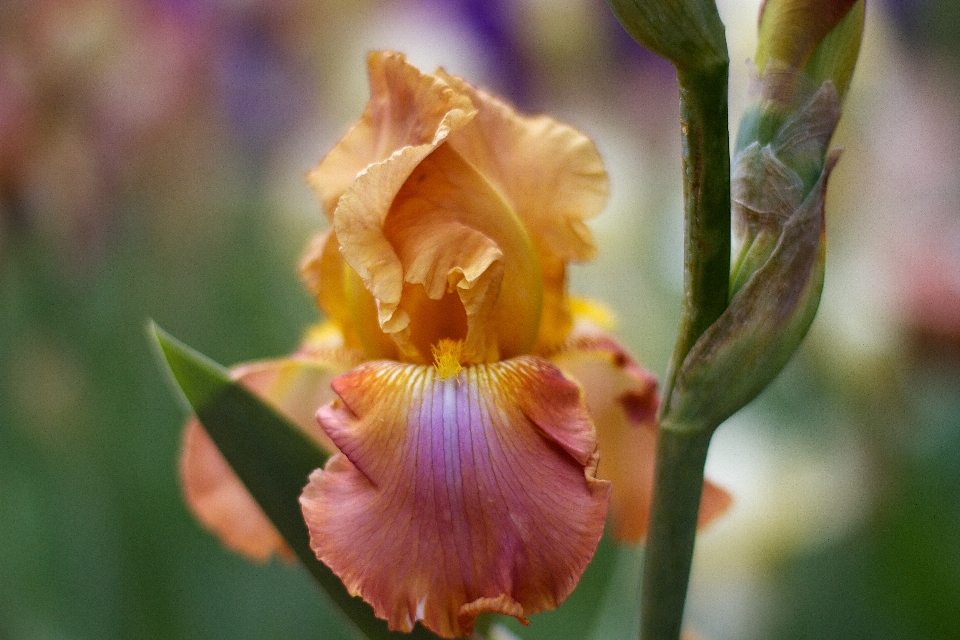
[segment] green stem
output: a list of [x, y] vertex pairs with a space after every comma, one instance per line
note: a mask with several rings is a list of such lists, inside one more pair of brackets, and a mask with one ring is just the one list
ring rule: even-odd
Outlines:
[[711, 436], [711, 432], [691, 431], [661, 430], [658, 437], [655, 485], [649, 534], [644, 563], [643, 590], [641, 605], [641, 640], [677, 640], [681, 633], [683, 614], [695, 541], [697, 520], [704, 476], [704, 465]]
[[670, 419], [670, 402], [678, 371], [690, 350], [702, 334], [727, 308], [730, 272], [730, 174], [727, 87], [728, 63], [723, 63], [706, 70], [689, 71], [678, 67], [683, 147], [685, 220], [684, 231], [684, 286], [680, 325], [665, 388], [659, 423], [654, 491], [645, 558], [641, 607], [641, 640], [679, 640], [694, 546], [707, 450], [715, 425], [672, 425]]
[[679, 329], [665, 388], [661, 414], [666, 416], [677, 372], [690, 349], [703, 332], [720, 316], [727, 306], [730, 271], [730, 174], [727, 87], [728, 64], [721, 64], [708, 71], [694, 72], [677, 69], [680, 95], [684, 174], [683, 179], [685, 215], [684, 240], [684, 288]]

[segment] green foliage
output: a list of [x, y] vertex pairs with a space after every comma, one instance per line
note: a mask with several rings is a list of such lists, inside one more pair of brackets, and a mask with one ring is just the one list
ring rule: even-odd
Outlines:
[[242, 386], [230, 379], [225, 369], [171, 337], [154, 325], [153, 332], [174, 378], [202, 424], [239, 477], [303, 564], [338, 607], [345, 613], [364, 637], [375, 639], [410, 638], [425, 640], [436, 637], [419, 626], [410, 635], [390, 632], [383, 621], [375, 617], [371, 608], [359, 598], [351, 597], [337, 577], [314, 556], [309, 544], [309, 536], [299, 505], [299, 497], [310, 473], [323, 466], [328, 456], [296, 427]]

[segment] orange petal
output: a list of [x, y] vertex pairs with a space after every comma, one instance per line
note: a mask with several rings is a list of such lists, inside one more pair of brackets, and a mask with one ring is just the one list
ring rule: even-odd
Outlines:
[[458, 91], [469, 97], [478, 110], [476, 117], [469, 123], [451, 134], [448, 144], [490, 182], [517, 213], [534, 242], [545, 282], [544, 317], [538, 342], [542, 347], [556, 346], [571, 328], [563, 294], [565, 285], [564, 263], [592, 259], [596, 253], [591, 234], [584, 222], [600, 213], [607, 201], [609, 189], [607, 176], [596, 148], [588, 138], [571, 127], [546, 116], [523, 117], [508, 105], [487, 93], [476, 89], [462, 79], [438, 71], [438, 75]]
[[396, 344], [380, 330], [375, 300], [365, 288], [356, 273], [345, 262], [339, 250], [339, 244], [334, 231], [330, 230], [313, 239], [299, 266], [301, 277], [308, 290], [313, 294], [320, 309], [326, 316], [342, 332], [344, 344], [347, 348], [363, 350], [370, 359], [397, 359], [399, 353]]
[[[187, 504], [197, 519], [218, 536], [226, 546], [254, 560], [263, 561], [275, 553], [286, 559], [293, 560], [293, 554], [236, 475], [196, 418], [187, 421], [180, 461], [180, 475]], [[315, 409], [335, 397], [329, 383], [331, 379], [358, 361], [347, 352], [337, 348], [326, 331], [313, 331], [299, 351], [289, 358], [241, 365], [232, 370], [231, 374], [290, 419], [331, 453], [337, 449], [315, 421]]]
[[596, 253], [591, 234], [584, 221], [597, 215], [605, 205], [609, 194], [608, 178], [596, 148], [588, 138], [571, 127], [543, 115], [529, 117], [520, 115], [508, 105], [484, 91], [478, 90], [462, 79], [439, 71], [438, 75], [471, 100], [478, 110], [475, 118], [467, 125], [450, 134], [449, 144], [493, 184], [513, 207], [543, 250], [548, 251], [564, 262], [590, 260]]
[[[530, 352], [536, 337], [540, 321], [541, 277], [532, 243], [517, 215], [482, 176], [447, 146], [443, 145], [422, 161], [398, 194], [386, 222], [384, 231], [402, 264], [405, 289], [398, 310], [410, 318], [410, 341], [422, 361], [429, 361], [430, 346], [445, 338], [464, 341], [465, 362], [491, 362]], [[448, 293], [458, 303], [452, 313], [419, 304], [419, 300], [441, 301]], [[451, 326], [450, 320], [457, 311], [463, 316], [463, 327]], [[423, 296], [410, 295], [411, 286], [423, 292]]]
[[[610, 519], [614, 535], [622, 541], [637, 542], [646, 536], [652, 497], [656, 451], [656, 414], [658, 407], [655, 378], [640, 367], [611, 336], [591, 325], [580, 321], [561, 351], [550, 359], [565, 373], [583, 386], [588, 407], [596, 425], [600, 454], [598, 477], [612, 481]], [[726, 510], [732, 501], [726, 491], [707, 481], [704, 486], [700, 509], [699, 526], [703, 526]]]
[[596, 449], [594, 433], [579, 389], [548, 362], [530, 356], [507, 361], [466, 367], [455, 377], [441, 378], [433, 367], [380, 361], [366, 364], [333, 380], [341, 399], [319, 410], [318, 419], [342, 452], [313, 474], [301, 498], [314, 552], [341, 578], [350, 592], [366, 599], [393, 630], [410, 631], [417, 621], [446, 638], [470, 634], [477, 614], [492, 611], [520, 617], [557, 606], [576, 585], [601, 536], [610, 485], [595, 478]]
[[473, 107], [469, 99], [454, 91], [441, 79], [421, 72], [407, 63], [403, 55], [391, 52], [374, 52], [368, 56], [368, 71], [371, 97], [360, 120], [308, 176], [308, 181], [317, 194], [328, 217], [332, 219], [338, 200], [360, 173], [371, 164], [383, 161], [400, 149], [424, 147], [431, 148], [462, 120], [472, 115]]
[[[403, 270], [398, 258], [381, 231], [392, 201], [412, 170], [447, 137], [450, 131], [464, 125], [476, 113], [469, 99], [452, 90], [442, 79], [422, 73], [407, 63], [402, 53], [378, 52], [368, 57], [371, 98], [361, 119], [308, 176], [336, 230], [314, 244], [301, 264], [301, 275], [326, 315], [340, 326], [350, 347], [360, 343], [372, 358], [398, 358], [398, 346], [385, 336], [379, 325], [390, 322], [389, 333], [398, 334], [406, 329], [404, 313], [393, 317], [403, 290]], [[346, 205], [343, 214], [334, 215], [343, 197]]]
[[[332, 218], [341, 255], [375, 300], [379, 327], [395, 341], [402, 360], [421, 363], [430, 362], [430, 346], [445, 338], [463, 341], [466, 362], [490, 362], [529, 352], [537, 336], [541, 306], [541, 278], [534, 247], [519, 217], [486, 178], [443, 143], [449, 134], [466, 126], [476, 113], [467, 97], [455, 102], [454, 92], [442, 79], [417, 72], [400, 57], [383, 59], [391, 64], [371, 64], [372, 87], [381, 86], [384, 95], [373, 94], [372, 106], [386, 100], [405, 113], [422, 110], [433, 128], [432, 137], [425, 136], [422, 123], [412, 126], [403, 117], [377, 126], [406, 126], [405, 137], [388, 137], [395, 149], [388, 156], [365, 167], [339, 198]], [[318, 265], [333, 264], [323, 249]], [[366, 298], [358, 297], [362, 314], [370, 306]], [[374, 341], [364, 336], [366, 329], [358, 328], [364, 346]], [[388, 120], [395, 116], [390, 108], [380, 115]], [[388, 69], [385, 84], [375, 76]], [[338, 306], [320, 297], [323, 308]], [[313, 176], [322, 176], [326, 166], [322, 163]], [[379, 349], [371, 355], [390, 357]]]
[[253, 560], [263, 562], [275, 554], [288, 561], [294, 561], [294, 554], [234, 473], [198, 420], [194, 418], [188, 421], [184, 432], [180, 463], [180, 475], [186, 502], [192, 513], [205, 527], [218, 536], [225, 546]]
[[[429, 355], [418, 352], [412, 344], [409, 312], [399, 306], [405, 291], [406, 275], [405, 266], [384, 230], [388, 215], [401, 188], [418, 166], [443, 143], [451, 132], [465, 125], [476, 114], [469, 99], [458, 94], [441, 79], [420, 72], [396, 54], [376, 54], [370, 57], [371, 100], [362, 120], [347, 137], [352, 139], [355, 131], [367, 131], [356, 135], [367, 141], [359, 146], [377, 149], [369, 164], [354, 174], [348, 187], [339, 196], [332, 214], [334, 228], [343, 258], [376, 301], [379, 325], [397, 344], [405, 360], [429, 362]], [[336, 182], [343, 148], [355, 149], [352, 143], [345, 147], [338, 145], [311, 176], [311, 181], [327, 180], [327, 170], [332, 172], [331, 180]], [[460, 281], [447, 283], [451, 290], [466, 282], [461, 276]]]

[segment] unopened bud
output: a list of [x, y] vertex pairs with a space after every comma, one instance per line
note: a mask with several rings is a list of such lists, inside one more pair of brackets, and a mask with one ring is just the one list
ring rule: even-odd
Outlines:
[[828, 176], [837, 156], [832, 153], [820, 178], [805, 200], [787, 218], [765, 221], [772, 226], [758, 234], [758, 243], [773, 247], [760, 267], [752, 272], [732, 298], [724, 313], [697, 341], [686, 357], [678, 373], [670, 402], [670, 410], [663, 423], [665, 428], [696, 429], [716, 426], [749, 402], [767, 386], [788, 361], [805, 335], [817, 311], [823, 284], [825, 253], [823, 230], [824, 198]]
[[833, 84], [827, 81], [798, 111], [790, 115], [768, 143], [763, 145], [755, 141], [737, 153], [733, 161], [731, 184], [735, 254], [731, 274], [731, 292], [736, 293], [770, 256], [784, 231], [785, 225], [795, 214], [822, 175], [829, 142], [840, 116], [840, 105]]
[[794, 92], [798, 82], [812, 83], [816, 87], [829, 80], [836, 86], [841, 103], [846, 94], [859, 51], [864, 21], [864, 0], [766, 0], [761, 8], [758, 45], [754, 61], [763, 88], [762, 93], [765, 100], [788, 106], [796, 103]]
[[762, 11], [759, 46], [756, 61], [758, 74], [755, 99], [742, 118], [732, 166], [731, 193], [735, 249], [731, 273], [731, 298], [727, 309], [699, 338], [681, 364], [662, 421], [664, 428], [693, 429], [715, 427], [758, 395], [784, 367], [806, 334], [818, 308], [824, 277], [825, 255], [824, 200], [828, 178], [840, 152], [828, 152], [829, 143], [840, 116], [842, 102], [858, 52], [863, 20], [863, 0], [767, 0]]

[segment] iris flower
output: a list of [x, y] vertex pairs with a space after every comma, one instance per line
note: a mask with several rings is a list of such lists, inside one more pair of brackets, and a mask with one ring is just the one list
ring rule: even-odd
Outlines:
[[[409, 631], [417, 621], [445, 638], [470, 634], [477, 614], [493, 611], [519, 618], [558, 606], [573, 590], [600, 540], [610, 505], [612, 530], [620, 539], [637, 540], [645, 533], [652, 479], [656, 383], [607, 332], [597, 306], [569, 297], [565, 282], [566, 263], [591, 259], [596, 251], [585, 221], [600, 212], [608, 196], [608, 180], [595, 146], [581, 133], [546, 116], [524, 117], [500, 100], [443, 71], [423, 74], [397, 53], [374, 53], [368, 58], [371, 98], [362, 117], [308, 177], [332, 228], [313, 242], [300, 267], [303, 278], [329, 323], [308, 333], [300, 349], [288, 358], [239, 366], [233, 375], [277, 407], [333, 454], [324, 468], [312, 473], [300, 499], [314, 552], [394, 630]], [[290, 552], [228, 467], [198, 422], [189, 423], [181, 465], [187, 499], [196, 514], [230, 546], [257, 559]], [[700, 518], [705, 521], [725, 509], [730, 497], [708, 482]]]

